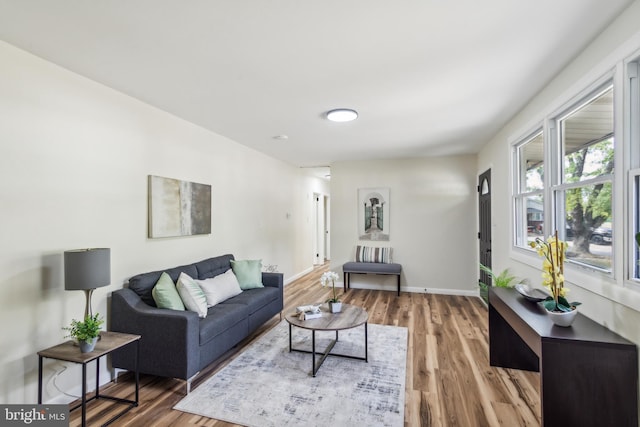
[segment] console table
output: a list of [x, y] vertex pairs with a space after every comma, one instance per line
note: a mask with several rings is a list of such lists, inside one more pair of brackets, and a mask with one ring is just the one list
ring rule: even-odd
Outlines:
[[[103, 331], [99, 334], [101, 338], [97, 343], [93, 352], [81, 353], [80, 348], [71, 340], [38, 352], [39, 360], [38, 383], [38, 404], [42, 404], [43, 372], [43, 359], [47, 358], [76, 363], [82, 365], [82, 391], [81, 402], [69, 410], [72, 411], [78, 408], [82, 408], [81, 421], [82, 427], [86, 427], [86, 406], [89, 401], [96, 399], [106, 399], [128, 405], [125, 409], [105, 423], [104, 426], [110, 424], [132, 408], [138, 406], [139, 398], [139, 380], [138, 365], [140, 335], [127, 334], [115, 332]], [[119, 348], [136, 343], [135, 392], [134, 400], [105, 395], [99, 392], [100, 380], [100, 358]], [[87, 363], [96, 360], [96, 385], [95, 394], [87, 400]]]
[[636, 345], [579, 313], [571, 327], [565, 328], [554, 325], [541, 305], [526, 300], [513, 289], [490, 287], [489, 292], [489, 341], [491, 366], [510, 368], [540, 372], [541, 416], [544, 427], [555, 426], [638, 426], [638, 358]]

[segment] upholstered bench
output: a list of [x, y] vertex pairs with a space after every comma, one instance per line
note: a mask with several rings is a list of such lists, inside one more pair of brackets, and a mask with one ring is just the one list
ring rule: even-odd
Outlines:
[[401, 264], [393, 263], [365, 262], [348, 262], [343, 265], [344, 285], [344, 291], [346, 292], [350, 284], [350, 274], [367, 274], [390, 275], [397, 275], [397, 292], [400, 296], [400, 277], [402, 268]]

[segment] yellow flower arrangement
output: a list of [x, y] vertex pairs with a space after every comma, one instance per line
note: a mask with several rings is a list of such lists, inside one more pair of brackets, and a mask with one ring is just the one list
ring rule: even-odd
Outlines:
[[565, 312], [572, 311], [580, 302], [567, 302], [566, 295], [568, 289], [564, 287], [564, 263], [567, 246], [567, 243], [559, 239], [557, 230], [554, 235], [550, 237], [545, 241], [537, 237], [530, 245], [543, 258], [543, 273], [542, 271], [543, 284], [550, 292], [552, 296], [548, 297], [543, 303], [545, 307], [548, 311], [560, 311]]

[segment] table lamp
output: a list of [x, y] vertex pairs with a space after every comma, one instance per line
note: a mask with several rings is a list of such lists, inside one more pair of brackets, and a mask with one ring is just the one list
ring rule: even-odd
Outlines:
[[93, 316], [91, 305], [91, 296], [95, 288], [106, 286], [110, 284], [110, 248], [91, 248], [89, 249], [83, 249], [64, 251], [65, 290], [84, 290], [86, 297], [86, 304], [84, 318], [85, 319], [89, 316]]

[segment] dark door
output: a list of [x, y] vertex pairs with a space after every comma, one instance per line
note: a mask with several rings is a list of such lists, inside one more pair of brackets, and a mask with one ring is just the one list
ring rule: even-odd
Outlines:
[[[480, 175], [478, 188], [479, 198], [479, 231], [478, 235], [479, 243], [479, 257], [480, 263], [491, 269], [492, 262], [491, 253], [491, 171], [490, 169]], [[492, 285], [490, 276], [486, 273], [480, 270], [479, 275], [479, 281], [490, 286]]]

